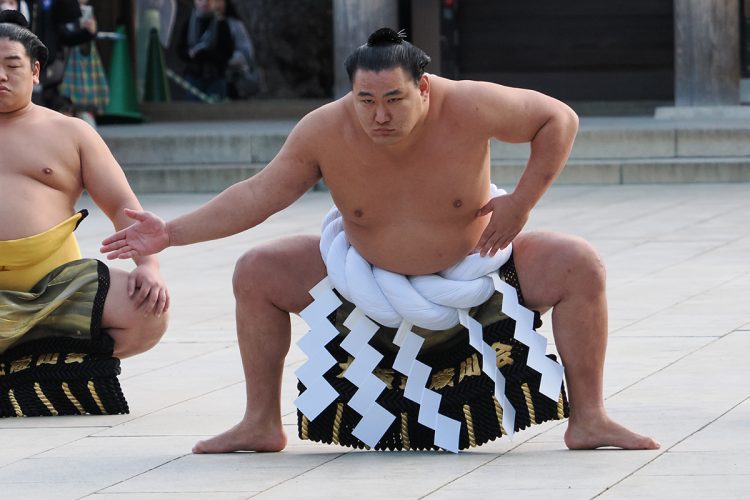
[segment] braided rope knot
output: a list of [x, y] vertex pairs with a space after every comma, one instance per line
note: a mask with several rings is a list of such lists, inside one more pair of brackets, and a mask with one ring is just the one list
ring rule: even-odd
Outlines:
[[[477, 253], [471, 254], [455, 265], [439, 273], [427, 275], [406, 276], [382, 269], [367, 262], [349, 242], [344, 230], [343, 217], [334, 205], [322, 222], [320, 248], [322, 257], [327, 267], [329, 279], [340, 294], [358, 307], [368, 316], [384, 326], [396, 328], [404, 321], [425, 329], [444, 330], [459, 324], [459, 309], [466, 309], [482, 304], [490, 298], [495, 290], [492, 279], [486, 275], [495, 271], [509, 260], [512, 250], [511, 244], [493, 256], [482, 257]], [[492, 197], [503, 195], [504, 191], [492, 185]]]

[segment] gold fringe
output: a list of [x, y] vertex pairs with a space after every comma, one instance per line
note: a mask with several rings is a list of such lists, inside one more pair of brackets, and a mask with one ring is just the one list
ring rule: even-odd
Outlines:
[[408, 414], [405, 412], [401, 412], [401, 437], [402, 445], [403, 449], [407, 450], [411, 448], [410, 446], [410, 442], [408, 430]]
[[455, 371], [454, 368], [447, 368], [437, 372], [431, 377], [430, 382], [428, 388], [434, 390], [441, 389], [447, 386], [453, 387], [454, 385], [453, 379]]
[[102, 414], [107, 414], [107, 412], [96, 390], [93, 380], [90, 380], [87, 385], [90, 393], [95, 402], [100, 410]]
[[463, 411], [467, 427], [469, 442], [470, 447], [476, 447], [476, 441], [474, 432], [473, 421], [471, 413], [471, 407], [467, 404], [463, 404]]
[[64, 363], [66, 364], [79, 363], [83, 363], [85, 359], [86, 355], [85, 353], [68, 353], [65, 359]]
[[529, 415], [530, 423], [536, 423], [534, 406], [529, 387], [527, 383], [523, 383], [521, 387], [523, 392], [527, 408]]
[[301, 438], [307, 440], [309, 439], [309, 436], [308, 432], [309, 422], [308, 418], [303, 415], [302, 417], [301, 426]]
[[57, 363], [59, 355], [59, 353], [49, 353], [45, 354], [41, 354], [37, 360], [36, 366], [39, 366], [43, 364], [51, 364], [53, 365]]
[[507, 435], [507, 433], [503, 427], [502, 423], [503, 421], [503, 411], [496, 398], [493, 395], [493, 400], [495, 408], [496, 415], [500, 431], [500, 435], [505, 434]]
[[509, 365], [512, 365], [514, 362], [511, 356], [512, 346], [510, 345], [499, 342], [496, 342], [491, 345], [496, 352], [496, 366], [499, 368]]
[[69, 386], [67, 382], [62, 382], [62, 388], [64, 393], [69, 400], [76, 408], [81, 415], [86, 414], [86, 412], [80, 403], [75, 397], [70, 390]]
[[14, 395], [14, 391], [11, 389], [8, 394], [11, 403], [13, 407], [17, 417], [22, 417], [24, 416], [23, 412]]
[[336, 413], [333, 424], [332, 441], [333, 443], [338, 445], [339, 443], [340, 428], [341, 424], [344, 407], [344, 403], [338, 402]]
[[563, 393], [561, 390], [557, 405], [557, 414], [559, 420], [565, 419], [564, 410]]
[[53, 416], [57, 416], [58, 414], [57, 410], [54, 407], [43, 392], [41, 387], [39, 383], [34, 384], [35, 391], [37, 396], [40, 400], [50, 412]]
[[470, 376], [478, 376], [482, 374], [481, 367], [477, 354], [473, 354], [472, 356], [461, 362], [459, 370], [459, 382], [461, 382], [465, 377]]

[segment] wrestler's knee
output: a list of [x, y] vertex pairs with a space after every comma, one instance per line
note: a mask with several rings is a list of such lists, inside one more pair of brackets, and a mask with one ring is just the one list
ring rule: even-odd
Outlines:
[[150, 313], [144, 316], [142, 321], [138, 328], [139, 331], [140, 343], [144, 351], [152, 348], [160, 341], [167, 329], [169, 318], [168, 312], [165, 312], [158, 316]]
[[569, 243], [566, 247], [565, 253], [569, 270], [573, 281], [576, 283], [583, 284], [587, 290], [598, 293], [604, 290], [606, 286], [606, 269], [602, 257], [595, 247], [585, 240], [578, 237], [570, 237]]
[[124, 358], [139, 354], [149, 350], [157, 344], [163, 336], [167, 328], [169, 315], [165, 312], [159, 316], [153, 314], [137, 315], [127, 329], [118, 330], [114, 330], [110, 332], [115, 341], [114, 357]]
[[269, 248], [261, 246], [250, 250], [244, 253], [238, 260], [235, 266], [232, 283], [235, 296], [247, 296], [251, 294], [256, 293], [262, 288], [257, 285], [265, 282], [273, 265], [273, 252]]

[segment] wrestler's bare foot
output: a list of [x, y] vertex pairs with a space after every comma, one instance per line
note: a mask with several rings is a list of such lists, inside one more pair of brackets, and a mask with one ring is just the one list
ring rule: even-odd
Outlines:
[[240, 423], [230, 429], [207, 440], [199, 441], [193, 448], [192, 452], [197, 454], [210, 453], [226, 453], [240, 451], [275, 452], [283, 450], [287, 443], [287, 437], [280, 425], [266, 425], [256, 426], [243, 419]]
[[660, 448], [660, 443], [652, 438], [634, 432], [613, 421], [606, 414], [595, 418], [590, 418], [586, 420], [580, 418], [575, 421], [571, 418], [564, 436], [565, 443], [569, 449], [594, 449], [602, 447], [614, 447], [631, 450], [648, 450]]

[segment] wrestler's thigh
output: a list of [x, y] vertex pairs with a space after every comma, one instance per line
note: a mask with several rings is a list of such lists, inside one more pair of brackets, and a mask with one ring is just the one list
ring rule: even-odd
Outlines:
[[576, 236], [551, 232], [529, 232], [519, 234], [513, 242], [513, 257], [519, 281], [526, 305], [531, 308], [544, 311], [554, 306], [563, 299], [572, 288], [584, 286], [593, 287], [604, 281], [604, 268], [598, 253], [586, 240]]
[[102, 327], [105, 329], [123, 329], [130, 328], [140, 321], [147, 319], [148, 314], [138, 310], [136, 301], [127, 295], [127, 286], [129, 273], [119, 269], [114, 269], [110, 267], [110, 286], [106, 297], [102, 321]]
[[326, 276], [327, 272], [320, 253], [319, 236], [307, 235], [298, 235], [279, 239], [258, 245], [244, 254], [237, 263], [233, 280], [235, 292], [239, 300], [241, 295], [254, 296], [260, 294], [281, 310], [297, 313], [313, 301], [308, 291]]

